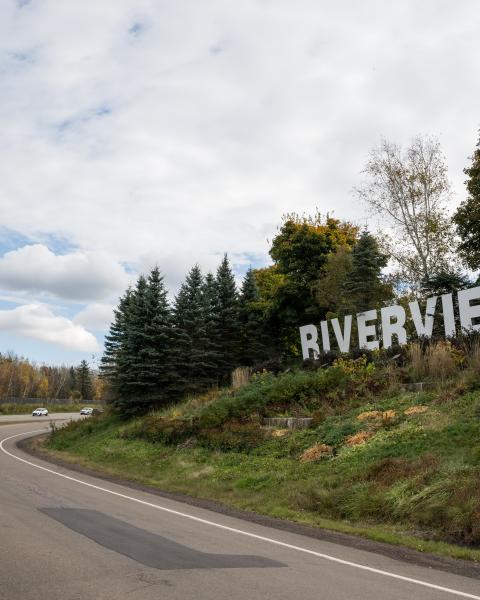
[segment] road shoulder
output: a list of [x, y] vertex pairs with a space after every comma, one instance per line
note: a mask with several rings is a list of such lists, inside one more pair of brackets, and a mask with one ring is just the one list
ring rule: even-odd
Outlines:
[[189, 505], [278, 530], [289, 532], [319, 540], [333, 543], [381, 555], [396, 560], [422, 567], [436, 569], [445, 572], [476, 579], [480, 579], [480, 564], [475, 562], [433, 555], [406, 548], [334, 531], [314, 527], [234, 508], [218, 502], [193, 497], [180, 493], [167, 492], [159, 489], [115, 476], [54, 456], [40, 445], [46, 434], [41, 435], [22, 439], [15, 444], [17, 448], [31, 456], [61, 467], [125, 487], [183, 503]]

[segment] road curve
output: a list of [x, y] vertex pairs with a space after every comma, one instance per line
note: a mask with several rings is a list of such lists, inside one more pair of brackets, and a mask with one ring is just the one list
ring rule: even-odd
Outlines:
[[125, 599], [154, 600], [296, 599], [309, 600], [436, 600], [462, 598], [480, 599], [480, 580], [404, 563], [384, 556], [263, 526], [70, 471], [29, 456], [16, 447], [16, 442], [49, 428], [48, 419], [33, 421], [24, 417], [25, 422], [0, 426], [0, 600], [121, 600]]

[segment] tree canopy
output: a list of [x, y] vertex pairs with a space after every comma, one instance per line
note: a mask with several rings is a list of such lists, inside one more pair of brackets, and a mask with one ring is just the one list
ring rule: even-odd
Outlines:
[[468, 198], [461, 203], [454, 216], [454, 221], [457, 227], [457, 231], [461, 241], [459, 245], [459, 250], [467, 266], [472, 270], [476, 270], [480, 269], [480, 136], [475, 151], [472, 157], [471, 164], [468, 168], [464, 169], [464, 173], [468, 176], [466, 183], [468, 194]]

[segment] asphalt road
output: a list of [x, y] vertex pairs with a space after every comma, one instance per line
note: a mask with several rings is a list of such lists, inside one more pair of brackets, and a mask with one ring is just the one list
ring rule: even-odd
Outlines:
[[47, 417], [34, 417], [30, 414], [20, 415], [0, 415], [0, 425], [5, 424], [3, 425], [14, 423], [41, 422], [58, 421], [63, 421], [67, 420], [80, 418], [80, 415], [77, 413], [52, 413]]
[[405, 563], [377, 554], [260, 525], [195, 507], [68, 470], [31, 457], [16, 447], [16, 442], [40, 429], [48, 429], [48, 419], [34, 421], [24, 416], [24, 423], [0, 426], [0, 600], [161, 600], [257, 600], [311, 600], [451, 600], [455, 598], [480, 599], [480, 580]]

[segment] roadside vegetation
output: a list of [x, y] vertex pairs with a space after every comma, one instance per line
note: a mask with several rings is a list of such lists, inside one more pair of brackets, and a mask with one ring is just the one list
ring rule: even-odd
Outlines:
[[[49, 451], [88, 466], [163, 489], [215, 500], [268, 515], [358, 534], [427, 551], [480, 560], [480, 446], [480, 349], [476, 341], [467, 348], [445, 342], [428, 345], [412, 344], [393, 359], [380, 352], [354, 359], [338, 358], [328, 368], [315, 368], [315, 364], [306, 364], [304, 369], [276, 374], [263, 372], [250, 376], [247, 370], [236, 374], [237, 386], [192, 397], [184, 402], [125, 422], [113, 414], [70, 425], [52, 434], [46, 445]], [[311, 425], [308, 429], [266, 428], [264, 418], [284, 416], [311, 417]], [[408, 389], [421, 376], [425, 389], [419, 392]]]
[[[472, 270], [479, 269], [480, 148], [478, 144], [466, 173], [468, 197], [453, 217], [448, 212], [450, 193], [446, 162], [437, 140], [417, 136], [406, 150], [386, 141], [371, 152], [357, 196], [380, 218], [389, 236], [375, 235], [351, 222], [326, 215], [286, 214], [270, 244], [271, 265], [246, 271], [240, 289], [226, 254], [215, 273], [204, 273], [194, 264], [171, 303], [159, 267], [140, 277], [120, 298], [106, 341], [100, 369], [110, 413], [53, 432], [45, 447], [64, 458], [164, 489], [210, 499], [286, 519], [368, 535], [373, 538], [466, 558], [480, 559], [480, 365], [478, 289], [474, 291], [469, 319], [462, 319], [454, 291], [480, 285]], [[420, 313], [405, 322], [406, 339], [418, 338], [418, 343], [368, 352], [355, 321], [349, 334], [353, 344], [323, 343], [316, 356], [301, 364], [298, 326], [336, 319], [345, 323], [348, 315], [377, 311], [393, 303], [407, 308], [414, 302]], [[310, 427], [291, 430], [280, 418], [302, 418]], [[383, 337], [380, 325], [374, 336]], [[349, 356], [340, 351], [352, 347]]]

